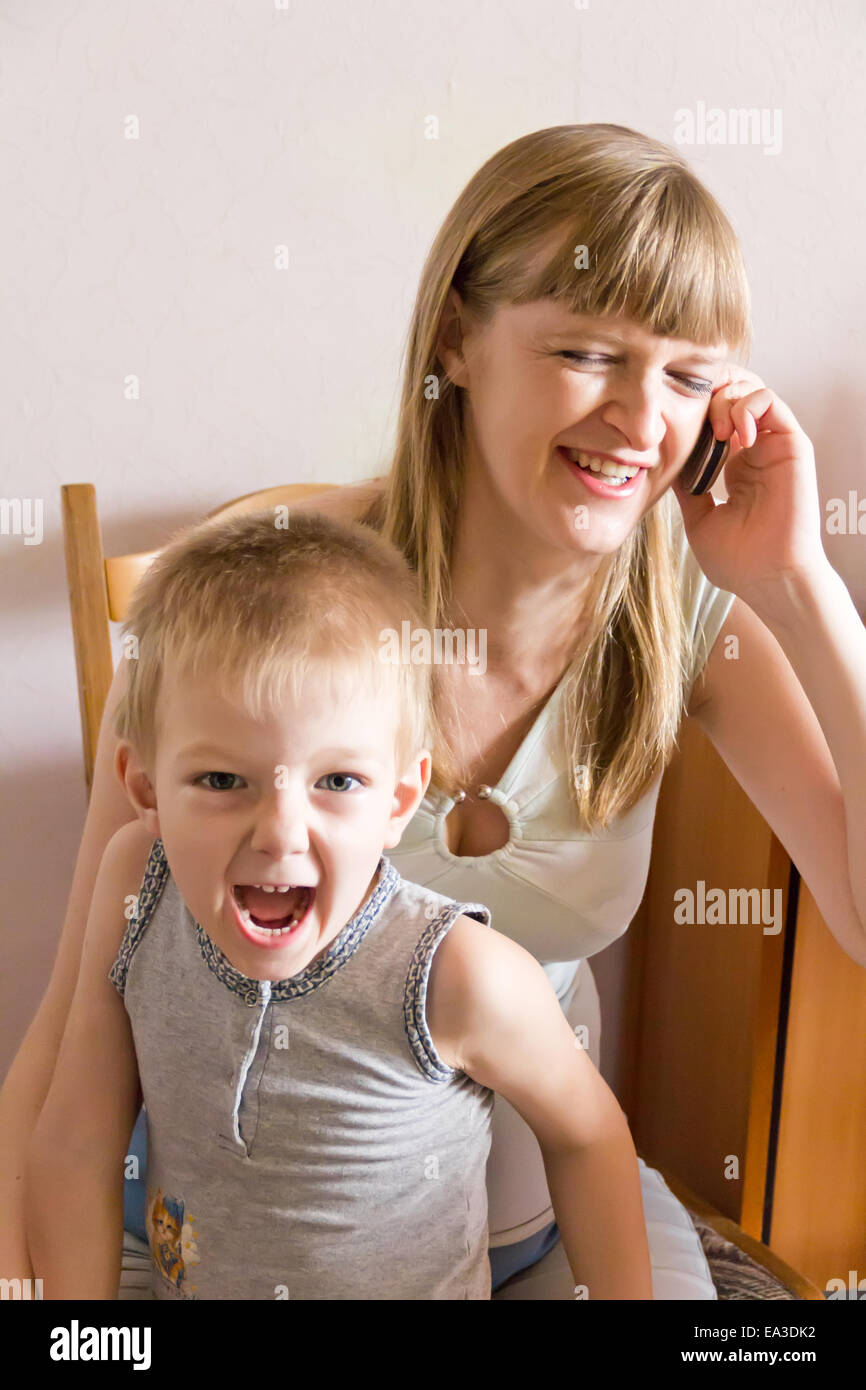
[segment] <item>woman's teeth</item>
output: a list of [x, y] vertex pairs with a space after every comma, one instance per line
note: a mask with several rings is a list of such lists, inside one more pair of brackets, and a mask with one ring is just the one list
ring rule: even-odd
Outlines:
[[594, 456], [572, 449], [564, 449], [570, 459], [583, 469], [602, 474], [614, 481], [613, 486], [621, 485], [641, 471], [638, 466], [630, 466], [614, 462]]

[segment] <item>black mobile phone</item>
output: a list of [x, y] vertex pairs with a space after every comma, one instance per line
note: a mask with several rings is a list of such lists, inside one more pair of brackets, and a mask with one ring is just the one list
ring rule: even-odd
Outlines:
[[691, 494], [700, 494], [712, 487], [724, 464], [730, 449], [730, 441], [715, 439], [709, 418], [705, 418], [696, 444], [679, 475], [680, 482], [684, 489]]

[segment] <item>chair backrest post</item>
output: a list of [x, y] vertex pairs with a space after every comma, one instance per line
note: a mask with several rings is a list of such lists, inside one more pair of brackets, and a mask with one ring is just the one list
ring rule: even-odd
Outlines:
[[113, 668], [104, 560], [97, 511], [95, 489], [92, 484], [62, 485], [62, 511], [66, 565], [78, 686], [86, 785], [89, 798], [99, 730], [104, 708], [113, 677]]

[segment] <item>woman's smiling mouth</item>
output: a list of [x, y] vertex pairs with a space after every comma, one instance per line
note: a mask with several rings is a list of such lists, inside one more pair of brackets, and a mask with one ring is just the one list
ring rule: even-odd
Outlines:
[[[631, 496], [641, 487], [646, 468], [638, 466], [633, 470], [623, 465], [616, 465], [575, 450], [569, 450], [559, 445], [556, 452], [574, 475], [579, 477], [584, 485], [597, 494], [606, 497], [622, 497]], [[582, 463], [576, 462], [576, 456], [581, 458]]]

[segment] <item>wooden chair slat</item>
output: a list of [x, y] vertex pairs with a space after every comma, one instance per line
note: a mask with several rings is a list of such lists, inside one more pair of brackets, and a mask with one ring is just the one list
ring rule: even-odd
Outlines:
[[62, 486], [61, 499], [67, 579], [70, 601], [82, 734], [85, 780], [89, 797], [99, 730], [104, 707], [113, 677], [113, 668], [104, 559], [97, 510], [95, 488], [89, 483]]

